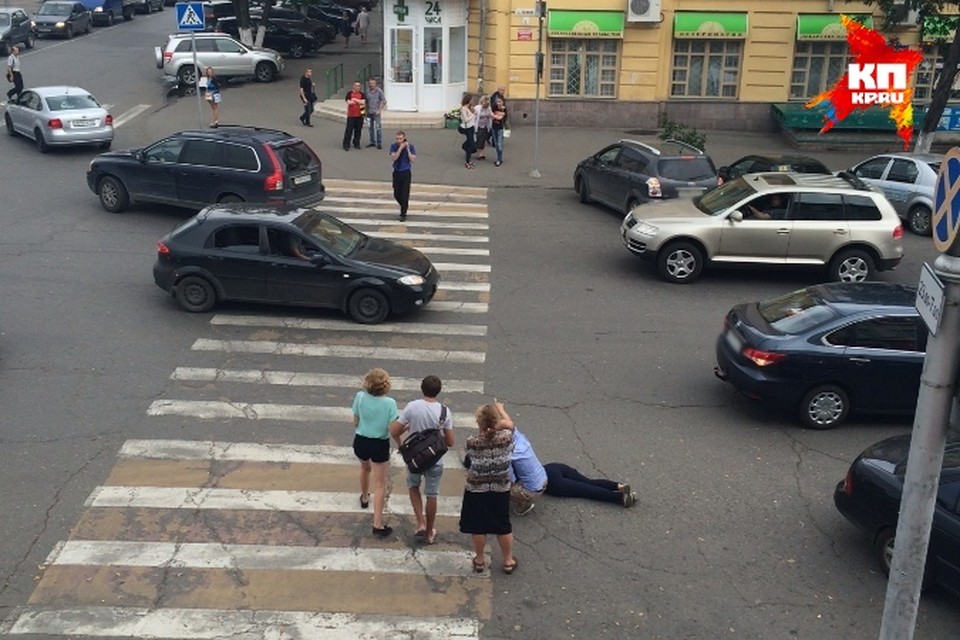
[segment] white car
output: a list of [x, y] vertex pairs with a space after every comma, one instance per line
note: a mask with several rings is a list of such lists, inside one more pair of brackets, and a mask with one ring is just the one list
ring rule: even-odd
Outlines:
[[[259, 82], [271, 82], [284, 70], [284, 63], [280, 53], [271, 49], [259, 49], [248, 47], [232, 37], [222, 33], [195, 33], [194, 37], [197, 44], [197, 66], [202, 70], [209, 66], [213, 68], [217, 76], [222, 77], [252, 76]], [[182, 85], [194, 85], [196, 74], [191, 43], [191, 34], [170, 34], [163, 46], [155, 48], [156, 65], [166, 75], [176, 77]]]
[[72, 86], [48, 86], [25, 89], [16, 100], [10, 101], [5, 108], [4, 121], [10, 136], [22, 135], [33, 140], [40, 152], [45, 153], [53, 146], [84, 145], [96, 145], [105, 150], [111, 146], [114, 136], [113, 118], [101, 105], [94, 96], [84, 89]]

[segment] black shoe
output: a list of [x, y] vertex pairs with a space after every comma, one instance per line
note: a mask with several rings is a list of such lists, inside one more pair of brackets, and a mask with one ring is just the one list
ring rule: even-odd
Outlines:
[[391, 526], [384, 526], [383, 528], [379, 529], [375, 527], [372, 528], [372, 534], [378, 537], [384, 538], [392, 534], [393, 530]]
[[407, 214], [400, 214], [399, 219], [402, 222], [406, 221], [407, 216], [405, 215]]
[[354, 145], [354, 147], [355, 149], [359, 150], [362, 148], [358, 145]]
[[371, 148], [377, 146], [373, 143], [370, 143], [366, 145], [367, 148]]
[[344, 146], [343, 149], [345, 151], [349, 151], [349, 146]]
[[377, 144], [376, 147], [378, 150], [383, 148], [382, 147], [380, 144], [379, 144]]
[[304, 122], [305, 126], [309, 127], [313, 127], [312, 123], [308, 122]]

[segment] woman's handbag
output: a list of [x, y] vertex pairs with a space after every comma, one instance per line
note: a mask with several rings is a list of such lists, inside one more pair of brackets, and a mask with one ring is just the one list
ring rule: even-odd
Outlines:
[[412, 473], [419, 474], [435, 466], [447, 451], [447, 445], [442, 426], [446, 419], [447, 409], [445, 405], [441, 405], [441, 410], [439, 422], [439, 428], [427, 429], [412, 434], [400, 445], [399, 450], [408, 469]]

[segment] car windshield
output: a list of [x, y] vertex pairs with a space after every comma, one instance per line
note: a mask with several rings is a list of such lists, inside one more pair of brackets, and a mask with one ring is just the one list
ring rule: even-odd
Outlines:
[[773, 328], [782, 333], [794, 335], [807, 332], [837, 317], [837, 312], [825, 304], [821, 298], [813, 293], [810, 289], [803, 289], [775, 298], [759, 302], [757, 306], [759, 313]]
[[4, 14], [0, 13], [0, 27], [5, 27], [10, 25], [10, 18], [8, 14]]
[[671, 180], [689, 182], [708, 179], [716, 176], [716, 172], [710, 160], [703, 156], [682, 156], [671, 158], [661, 158], [658, 162], [658, 173], [659, 177]]
[[64, 3], [49, 3], [49, 2], [42, 5], [36, 15], [49, 16], [62, 16], [69, 15], [71, 12], [72, 5]]
[[53, 96], [45, 98], [49, 111], [62, 111], [100, 108], [100, 104], [90, 95], [78, 94], [72, 95]]
[[709, 215], [715, 215], [725, 211], [739, 202], [751, 196], [756, 194], [756, 190], [742, 179], [739, 179], [726, 183], [697, 197], [693, 201], [696, 207]]
[[323, 246], [335, 253], [344, 256], [348, 255], [364, 242], [365, 236], [361, 233], [332, 217], [314, 212], [307, 212], [292, 221], [297, 226]]

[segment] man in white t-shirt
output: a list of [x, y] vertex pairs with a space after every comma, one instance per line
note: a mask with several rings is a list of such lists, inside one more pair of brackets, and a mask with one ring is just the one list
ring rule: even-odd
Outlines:
[[[441, 380], [436, 376], [431, 375], [424, 378], [421, 384], [422, 398], [412, 401], [405, 406], [398, 419], [390, 424], [390, 432], [399, 447], [403, 433], [414, 433], [425, 430], [439, 428], [443, 429], [448, 450], [454, 446], [453, 423], [451, 413], [447, 411], [443, 421], [440, 420], [443, 406], [437, 399], [442, 387]], [[443, 471], [443, 463], [442, 458], [436, 465], [420, 474], [408, 473], [407, 485], [412, 506], [417, 523], [415, 536], [428, 544], [433, 544], [437, 533], [435, 527], [440, 483]], [[421, 486], [425, 481], [426, 506], [425, 510]]]

